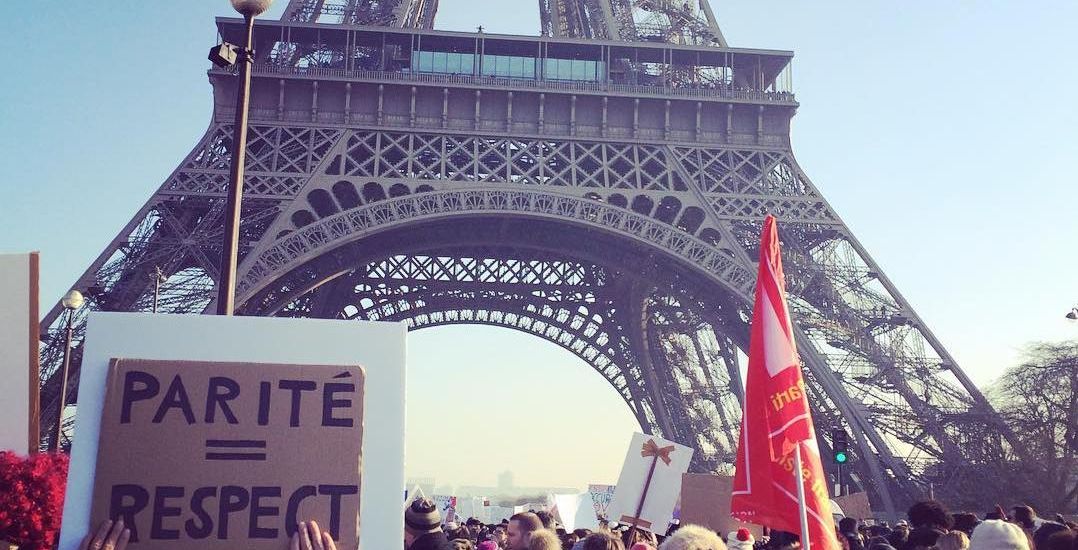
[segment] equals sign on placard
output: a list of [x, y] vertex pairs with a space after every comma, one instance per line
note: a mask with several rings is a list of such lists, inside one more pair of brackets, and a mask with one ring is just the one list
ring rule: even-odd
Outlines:
[[265, 461], [267, 441], [263, 440], [225, 440], [207, 439], [206, 444], [207, 451], [205, 455], [205, 460], [244, 461]]

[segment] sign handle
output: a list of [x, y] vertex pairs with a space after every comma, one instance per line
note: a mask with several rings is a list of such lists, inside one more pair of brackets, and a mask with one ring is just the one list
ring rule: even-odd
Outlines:
[[630, 532], [633, 535], [637, 529], [642, 511], [659, 457], [658, 455], [655, 455], [650, 465], [643, 489], [632, 521]]

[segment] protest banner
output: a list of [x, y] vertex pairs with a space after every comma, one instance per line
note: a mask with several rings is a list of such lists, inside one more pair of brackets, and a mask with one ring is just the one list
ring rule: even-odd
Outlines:
[[607, 518], [607, 511], [615, 490], [616, 485], [602, 484], [588, 484], [588, 491], [591, 497], [592, 503], [596, 516], [600, 518]]
[[608, 519], [632, 525], [636, 527], [664, 534], [672, 518], [673, 512], [681, 487], [681, 476], [687, 471], [693, 452], [691, 448], [653, 436], [636, 433], [632, 439], [611, 501], [608, 508]]
[[434, 495], [432, 499], [438, 508], [443, 524], [457, 521], [456, 515], [457, 497], [445, 495]]
[[[400, 498], [404, 484], [404, 356], [406, 329], [403, 324], [278, 318], [171, 315], [93, 312], [89, 315], [85, 347], [79, 382], [79, 413], [76, 418], [59, 550], [75, 550], [90, 527], [90, 515], [102, 424], [107, 373], [111, 358], [133, 358], [177, 361], [319, 365], [364, 365], [362, 465], [360, 500], [363, 527], [358, 534], [361, 548], [388, 548], [398, 546], [404, 534], [400, 508], [384, 505]], [[289, 474], [308, 485], [331, 484], [330, 480], [313, 479], [307, 469], [315, 454], [346, 455], [347, 442], [325, 441], [317, 448], [308, 450], [301, 460], [285, 465]], [[173, 467], [171, 457], [154, 455], [159, 469]], [[191, 405], [196, 422], [205, 421], [205, 402], [199, 408]], [[308, 517], [323, 525], [327, 525], [328, 517]], [[161, 385], [162, 396], [168, 393], [170, 381]], [[288, 503], [282, 498], [282, 515], [287, 513]], [[302, 392], [304, 402], [315, 395]], [[166, 494], [164, 507], [172, 506]], [[174, 408], [167, 415], [180, 414]], [[212, 518], [218, 528], [220, 518]], [[277, 486], [267, 482], [258, 486]], [[343, 550], [355, 547], [337, 546]]]
[[101, 422], [90, 525], [121, 517], [131, 531], [130, 548], [177, 550], [242, 548], [276, 550], [287, 544], [299, 521], [316, 517], [346, 549], [357, 545], [363, 424], [363, 370], [358, 366], [331, 366], [113, 359], [108, 376]]
[[38, 449], [39, 341], [39, 255], [35, 252], [26, 254], [0, 254], [0, 397], [0, 445], [0, 450], [11, 450], [23, 455]]
[[762, 527], [752, 524], [743, 523], [730, 516], [730, 500], [732, 488], [732, 477], [710, 474], [685, 473], [682, 477], [680, 520], [682, 524], [694, 524], [706, 527], [724, 535], [745, 526], [757, 537], [762, 536]]

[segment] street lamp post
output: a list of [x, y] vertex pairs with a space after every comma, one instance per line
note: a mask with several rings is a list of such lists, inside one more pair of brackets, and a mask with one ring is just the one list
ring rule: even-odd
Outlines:
[[[248, 108], [253, 60], [253, 33], [254, 19], [271, 6], [273, 0], [230, 0], [233, 8], [243, 16], [245, 21], [245, 44], [236, 54], [236, 62], [240, 63], [234, 124], [230, 174], [226, 211], [226, 222], [217, 297], [217, 315], [232, 315], [234, 311], [236, 272], [238, 260], [238, 247], [247, 135]], [[216, 64], [221, 60], [214, 55], [232, 47], [224, 44], [211, 50], [210, 59]]]
[[155, 266], [154, 271], [151, 275], [154, 283], [154, 291], [152, 307], [152, 313], [157, 313], [159, 297], [160, 287], [167, 279], [166, 279], [160, 266]]
[[81, 308], [85, 301], [83, 295], [77, 290], [71, 289], [63, 298], [61, 302], [67, 313], [66, 322], [66, 334], [59, 392], [58, 409], [54, 436], [48, 450], [55, 451], [59, 449], [62, 436], [62, 422], [67, 399], [66, 397], [73, 335], [73, 325], [76, 312]]

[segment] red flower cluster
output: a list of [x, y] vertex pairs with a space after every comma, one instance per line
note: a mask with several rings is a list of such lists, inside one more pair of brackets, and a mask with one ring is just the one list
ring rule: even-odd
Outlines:
[[0, 541], [6, 541], [19, 545], [20, 550], [47, 550], [53, 547], [59, 533], [69, 462], [68, 456], [61, 453], [39, 453], [23, 458], [11, 452], [3, 451], [0, 455]]

